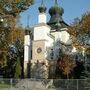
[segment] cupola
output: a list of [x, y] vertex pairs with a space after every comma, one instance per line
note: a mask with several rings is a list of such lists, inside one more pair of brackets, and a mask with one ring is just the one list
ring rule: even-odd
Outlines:
[[55, 5], [50, 8], [49, 10], [49, 14], [52, 16], [53, 15], [57, 15], [57, 14], [62, 16], [64, 12], [64, 9], [58, 5], [57, 0], [55, 0]]
[[53, 29], [54, 30], [55, 29], [56, 31], [57, 27], [59, 31], [61, 28], [66, 28], [68, 26], [63, 20], [62, 16], [64, 12], [64, 9], [60, 6], [59, 5], [57, 1], [58, 0], [55, 0], [55, 2], [54, 6], [53, 6], [49, 9], [49, 13], [51, 17], [50, 18], [49, 22], [47, 24], [51, 27], [51, 31]]
[[40, 13], [45, 13], [46, 12], [46, 8], [44, 4], [44, 1], [42, 0], [42, 2], [39, 8], [38, 9]]

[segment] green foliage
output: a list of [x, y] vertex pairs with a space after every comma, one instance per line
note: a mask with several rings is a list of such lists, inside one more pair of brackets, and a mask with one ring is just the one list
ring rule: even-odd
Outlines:
[[21, 12], [22, 12], [28, 9], [28, 7], [32, 5], [34, 0], [7, 0], [9, 1], [5, 0], [0, 0], [0, 10], [1, 8], [0, 12], [1, 11], [6, 14], [12, 15], [16, 17], [18, 13], [19, 14]]
[[89, 63], [85, 65], [84, 78], [85, 80], [86, 78], [85, 85], [86, 90], [90, 90], [90, 63]]
[[[1, 67], [3, 67], [3, 68], [1, 71], [1, 68], [0, 69], [0, 73], [2, 73], [2, 71], [3, 71], [7, 71], [3, 74], [7, 75], [4, 77], [10, 77], [10, 78], [14, 76], [14, 74], [14, 73], [18, 73], [16, 74], [15, 75], [15, 77], [19, 77], [19, 75], [17, 74], [21, 74], [17, 72], [19, 71], [14, 72], [14, 70], [16, 70], [15, 67], [18, 67], [20, 68], [16, 63], [16, 66], [15, 65], [16, 61], [17, 61], [19, 60], [16, 60], [16, 57], [20, 59], [21, 62], [20, 63], [23, 68], [23, 49], [24, 39], [24, 35], [23, 28], [21, 27], [15, 27], [16, 23], [16, 19], [17, 15], [26, 10], [32, 5], [34, 0], [0, 0], [0, 19], [4, 19], [2, 20], [4, 21], [0, 22], [0, 66]], [[18, 37], [19, 40], [17, 40], [21, 42], [18, 43], [18, 47], [17, 48], [17, 44], [15, 44]], [[24, 70], [21, 67], [22, 70], [20, 72]], [[16, 62], [18, 63], [20, 62]]]
[[74, 20], [73, 24], [69, 27], [68, 31], [72, 37], [72, 42], [73, 40], [72, 45], [72, 46], [76, 47], [79, 52], [82, 52], [82, 47], [86, 48], [85, 49], [85, 52], [88, 54], [90, 54], [90, 48], [89, 50], [90, 46], [90, 12], [88, 12], [84, 14], [81, 16], [81, 19], [77, 18]]
[[16, 65], [14, 78], [20, 78], [21, 74], [21, 69], [20, 58], [17, 58], [17, 60]]
[[5, 52], [1, 52], [0, 55], [0, 69], [6, 66], [7, 66], [7, 54]]
[[[15, 43], [17, 39], [18, 38], [20, 42], [18, 46], [19, 50], [22, 50], [22, 51], [19, 52], [19, 54], [22, 52], [23, 55], [23, 50], [22, 49], [23, 49], [24, 39], [24, 35], [23, 28], [21, 27], [16, 27], [18, 28], [14, 27], [12, 31], [11, 29], [9, 30], [2, 27], [1, 29], [0, 27], [0, 64], [1, 62], [0, 66], [3, 67], [3, 64], [5, 60], [3, 57], [3, 55], [9, 54], [9, 60], [7, 61], [10, 61], [10, 57], [11, 59], [9, 52], [10, 54], [10, 49], [9, 51], [11, 44], [12, 46], [14, 42]], [[15, 60], [14, 58], [13, 60]], [[12, 23], [13, 23], [13, 22], [12, 21]], [[16, 48], [17, 48], [17, 47], [16, 46]], [[20, 48], [19, 49], [19, 47], [20, 47]], [[14, 53], [13, 52], [13, 54], [14, 54]]]

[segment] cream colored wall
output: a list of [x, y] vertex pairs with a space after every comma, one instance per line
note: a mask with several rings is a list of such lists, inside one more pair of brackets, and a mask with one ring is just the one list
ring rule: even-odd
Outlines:
[[53, 45], [54, 40], [51, 38], [49, 34], [50, 34], [50, 27], [47, 26], [49, 25], [42, 25], [44, 26], [35, 27], [34, 30], [34, 41], [37, 41], [39, 43], [41, 42], [38, 40], [42, 40], [44, 44], [43, 50], [45, 51], [43, 51], [44, 55], [43, 57], [47, 58], [45, 57], [47, 57], [47, 53], [46, 49], [49, 47], [52, 47]]
[[[32, 59], [38, 61], [36, 60], [41, 60], [45, 59], [45, 55], [44, 50], [45, 52], [44, 48], [45, 50], [45, 41], [43, 40], [39, 41], [33, 41], [33, 45], [32, 50], [33, 50], [32, 55], [33, 56]], [[37, 53], [37, 49], [40, 48], [42, 49], [42, 52], [41, 53]]]
[[35, 27], [34, 30], [34, 40], [39, 40], [46, 39], [47, 41], [47, 34], [49, 34], [50, 30], [51, 29], [46, 26], [37, 26], [39, 27]]
[[55, 41], [58, 41], [56, 40], [61, 39], [59, 40], [65, 43], [68, 43], [70, 36], [68, 32], [66, 31], [60, 31], [62, 32], [59, 31], [57, 32], [52, 32], [51, 34], [55, 37]]

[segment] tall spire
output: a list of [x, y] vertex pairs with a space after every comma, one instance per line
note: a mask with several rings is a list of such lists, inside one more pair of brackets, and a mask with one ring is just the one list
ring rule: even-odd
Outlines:
[[56, 0], [55, 1], [55, 5], [58, 5], [58, 1]]
[[27, 19], [27, 25], [25, 29], [25, 34], [28, 35], [30, 34], [30, 29], [29, 24], [30, 16], [28, 14]]
[[44, 1], [42, 0], [41, 5], [42, 6], [44, 6]]
[[29, 28], [29, 24], [30, 16], [28, 14], [27, 19], [27, 28]]

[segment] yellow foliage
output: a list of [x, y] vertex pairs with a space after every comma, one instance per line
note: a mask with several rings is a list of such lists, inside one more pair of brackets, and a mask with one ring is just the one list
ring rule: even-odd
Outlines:
[[22, 28], [20, 27], [16, 28], [14, 31], [13, 29], [11, 33], [10, 34], [10, 39], [11, 43], [16, 41], [17, 37], [23, 44], [24, 40], [24, 32]]

